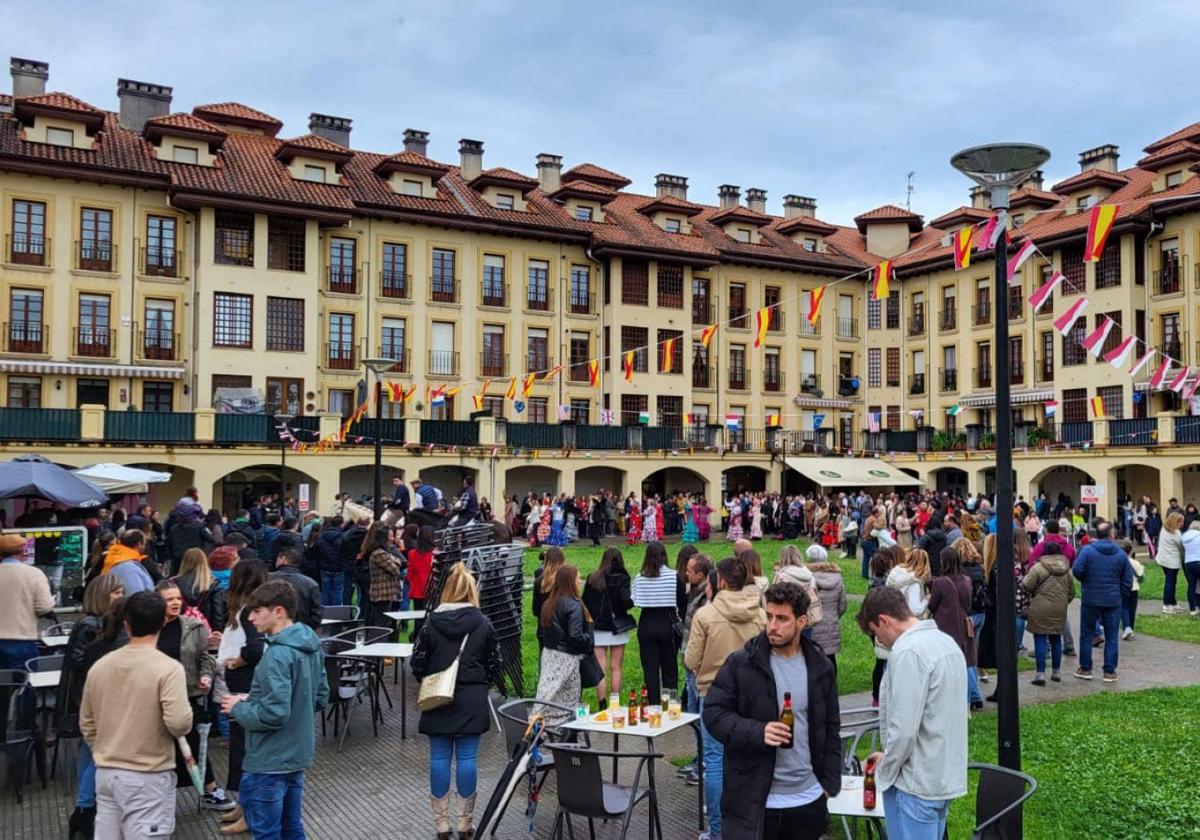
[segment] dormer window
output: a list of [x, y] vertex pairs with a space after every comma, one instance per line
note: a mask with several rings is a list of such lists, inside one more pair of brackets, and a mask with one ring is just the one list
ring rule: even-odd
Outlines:
[[680, 233], [681, 229], [681, 220], [676, 218], [667, 218], [664, 222], [664, 230], [669, 233]]
[[303, 178], [304, 180], [322, 183], [326, 182], [327, 173], [326, 167], [306, 164], [303, 171]]
[[74, 130], [52, 127], [47, 127], [45, 139], [47, 144], [59, 146], [74, 147]]
[[503, 193], [497, 193], [495, 200], [496, 204], [495, 205], [498, 209], [513, 210], [515, 206], [515, 198], [513, 194]]
[[1092, 206], [1093, 198], [1090, 194], [1088, 195], [1079, 196], [1076, 200], [1076, 210], [1080, 212], [1088, 210]]
[[752, 238], [752, 231], [748, 228], [736, 228], [735, 235], [737, 241], [745, 243], [750, 243]]
[[1180, 169], [1166, 174], [1165, 179], [1165, 187], [1170, 188], [1178, 186], [1183, 183], [1183, 173]]
[[422, 182], [418, 180], [408, 179], [403, 179], [402, 184], [402, 194], [412, 196], [422, 196], [424, 192]]
[[197, 164], [199, 157], [199, 150], [195, 147], [177, 145], [173, 147], [173, 161], [178, 163], [191, 164]]
[[575, 219], [582, 221], [593, 221], [594, 208], [589, 205], [578, 205], [575, 209]]
[[814, 238], [805, 238], [803, 241], [803, 247], [806, 252], [815, 252], [817, 249], [818, 240]]
[[1024, 214], [1014, 214], [1012, 218], [1014, 228], [1020, 228], [1024, 222]]

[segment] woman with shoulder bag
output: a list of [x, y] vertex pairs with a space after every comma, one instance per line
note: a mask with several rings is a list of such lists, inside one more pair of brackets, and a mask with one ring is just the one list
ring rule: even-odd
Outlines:
[[475, 581], [461, 561], [450, 569], [441, 593], [441, 604], [428, 615], [417, 637], [411, 662], [411, 670], [418, 679], [426, 680], [438, 677], [452, 667], [456, 668], [452, 697], [445, 704], [421, 712], [419, 731], [430, 740], [430, 793], [438, 840], [451, 840], [451, 763], [456, 762], [456, 789], [459, 805], [458, 840], [470, 840], [474, 835], [473, 818], [477, 784], [477, 758], [480, 736], [490, 728], [488, 688], [501, 671], [500, 652], [492, 625], [479, 608], [479, 599]]
[[637, 625], [627, 611], [634, 607], [630, 592], [631, 582], [619, 548], [611, 547], [605, 551], [599, 568], [586, 579], [582, 599], [583, 605], [594, 618], [594, 646], [599, 664], [604, 674], [596, 688], [602, 708], [607, 701], [610, 692], [620, 695], [624, 651], [629, 639], [629, 634]]
[[[539, 618], [543, 644], [540, 672], [536, 695], [537, 699], [556, 703], [573, 708], [578, 705], [581, 694], [581, 660], [593, 652], [592, 617], [579, 598], [579, 572], [573, 565], [562, 565], [555, 574], [554, 581]], [[547, 719], [561, 718], [564, 713], [555, 709], [545, 709], [541, 711]]]

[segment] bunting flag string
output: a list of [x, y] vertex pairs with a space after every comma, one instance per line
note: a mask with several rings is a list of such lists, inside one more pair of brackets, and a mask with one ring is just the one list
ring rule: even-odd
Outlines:
[[889, 284], [894, 271], [892, 260], [883, 260], [875, 266], [874, 270], [873, 293], [873, 299], [877, 301], [887, 298], [889, 294]]
[[522, 399], [527, 399], [532, 390], [537, 378], [537, 373], [530, 373], [525, 377], [521, 392]]
[[713, 324], [704, 328], [701, 335], [701, 344], [707, 349], [718, 328], [718, 324]]
[[1027, 239], [1008, 260], [1007, 267], [1007, 281], [1009, 285], [1013, 284], [1014, 279], [1023, 265], [1036, 251], [1036, 247], [1032, 239]]
[[1112, 365], [1114, 368], [1119, 369], [1123, 367], [1134, 349], [1135, 336], [1127, 336], [1123, 341], [1103, 356], [1104, 360]]
[[771, 307], [764, 307], [757, 310], [756, 315], [756, 330], [755, 339], [753, 345], [756, 348], [760, 347], [765, 339], [769, 327], [771, 312]]
[[972, 224], [957, 230], [953, 235], [954, 265], [956, 272], [970, 267], [972, 248], [972, 244], [975, 228]]
[[1156, 390], [1160, 389], [1170, 367], [1171, 360], [1165, 357], [1159, 367], [1151, 377], [1149, 382], [1149, 386], [1152, 390]]
[[1094, 357], [1098, 358], [1109, 335], [1116, 323], [1107, 316], [1103, 316], [1100, 325], [1087, 336], [1082, 343], [1083, 348], [1087, 351]]
[[555, 377], [562, 371], [562, 364], [557, 364], [553, 367], [542, 376], [542, 381], [549, 381]]
[[1149, 364], [1156, 353], [1155, 348], [1150, 348], [1134, 365], [1129, 372], [1130, 377], [1135, 377], [1139, 372]]
[[663, 344], [661, 369], [663, 373], [669, 373], [673, 371], [673, 362], [674, 350], [677, 339], [673, 337], [666, 340]]
[[1098, 420], [1105, 419], [1106, 415], [1102, 396], [1097, 396], [1090, 399], [1090, 401], [1094, 417]]
[[1000, 212], [992, 215], [984, 222], [981, 234], [976, 243], [976, 252], [980, 253], [994, 249], [1001, 234], [1006, 233], [1005, 213], [1002, 209]]
[[1118, 212], [1118, 206], [1099, 204], [1091, 209], [1085, 247], [1084, 262], [1099, 262], [1105, 243], [1110, 232]]
[[510, 383], [505, 395], [505, 398], [510, 401], [514, 401], [516, 399], [517, 391], [517, 379], [515, 375], [510, 379]]
[[810, 325], [815, 327], [818, 322], [820, 314], [820, 307], [826, 290], [826, 286], [819, 286], [810, 293], [809, 308], [807, 315], [807, 320]]
[[1181, 392], [1185, 384], [1190, 371], [1189, 367], [1184, 366], [1176, 376], [1171, 381], [1168, 386], [1170, 390], [1177, 393]]
[[1064, 278], [1062, 274], [1057, 271], [1053, 271], [1051, 275], [1044, 284], [1032, 293], [1028, 300], [1035, 313], [1039, 312], [1044, 306], [1046, 302], [1052, 299], [1052, 295], [1056, 288], [1063, 282]]
[[590, 387], [597, 387], [600, 383], [600, 361], [597, 359], [593, 359], [588, 362], [588, 367], [589, 383]]
[[1085, 298], [1081, 297], [1076, 301], [1061, 315], [1054, 319], [1053, 324], [1054, 329], [1065, 337], [1071, 330], [1078, 318], [1082, 317], [1090, 302]]
[[624, 362], [624, 377], [626, 381], [632, 381], [634, 370], [634, 365], [635, 351], [630, 350], [625, 353]]

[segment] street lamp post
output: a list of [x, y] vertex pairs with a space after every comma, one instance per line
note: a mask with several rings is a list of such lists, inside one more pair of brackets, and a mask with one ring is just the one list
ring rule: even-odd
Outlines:
[[[1007, 299], [1007, 243], [1005, 233], [1000, 230], [995, 249], [994, 331], [996, 390], [996, 473], [995, 496], [997, 559], [995, 569], [997, 584], [997, 700], [998, 758], [1001, 766], [1020, 770], [1019, 704], [1017, 680], [1017, 641], [1015, 631], [1016, 611], [1013, 542], [1012, 422], [1010, 392]], [[969, 148], [954, 155], [950, 164], [980, 185], [989, 188], [992, 210], [1005, 211], [1009, 206], [1009, 191], [1049, 160], [1050, 152], [1042, 147], [1030, 144], [1002, 143]]]
[[279, 505], [281, 517], [283, 514], [286, 497], [286, 453], [289, 443], [282, 435], [287, 423], [294, 418], [293, 414], [276, 413], [274, 416], [280, 425], [281, 461], [281, 468], [279, 488]]
[[364, 360], [364, 365], [375, 374], [374, 400], [375, 404], [374, 456], [373, 483], [373, 504], [374, 520], [379, 521], [382, 516], [382, 461], [381, 410], [382, 404], [381, 393], [382, 389], [381, 380], [382, 374], [399, 363], [397, 359], [385, 358], [369, 358]]

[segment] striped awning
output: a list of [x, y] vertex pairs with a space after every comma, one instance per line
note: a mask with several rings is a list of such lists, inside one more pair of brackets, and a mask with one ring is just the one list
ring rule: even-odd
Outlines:
[[794, 405], [803, 408], [849, 409], [853, 407], [852, 401], [842, 399], [834, 399], [820, 398], [803, 395], [799, 395], [794, 398]]
[[57, 375], [129, 377], [139, 379], [165, 379], [178, 380], [184, 377], [185, 371], [183, 367], [162, 366], [145, 366], [25, 360], [10, 360], [0, 360], [0, 372]]
[[[1053, 399], [1054, 395], [1053, 388], [1022, 391], [1015, 391], [1010, 394], [1010, 404], [1016, 405], [1035, 403]], [[996, 393], [990, 393], [970, 395], [960, 399], [959, 404], [964, 407], [981, 408], [996, 407]]]

